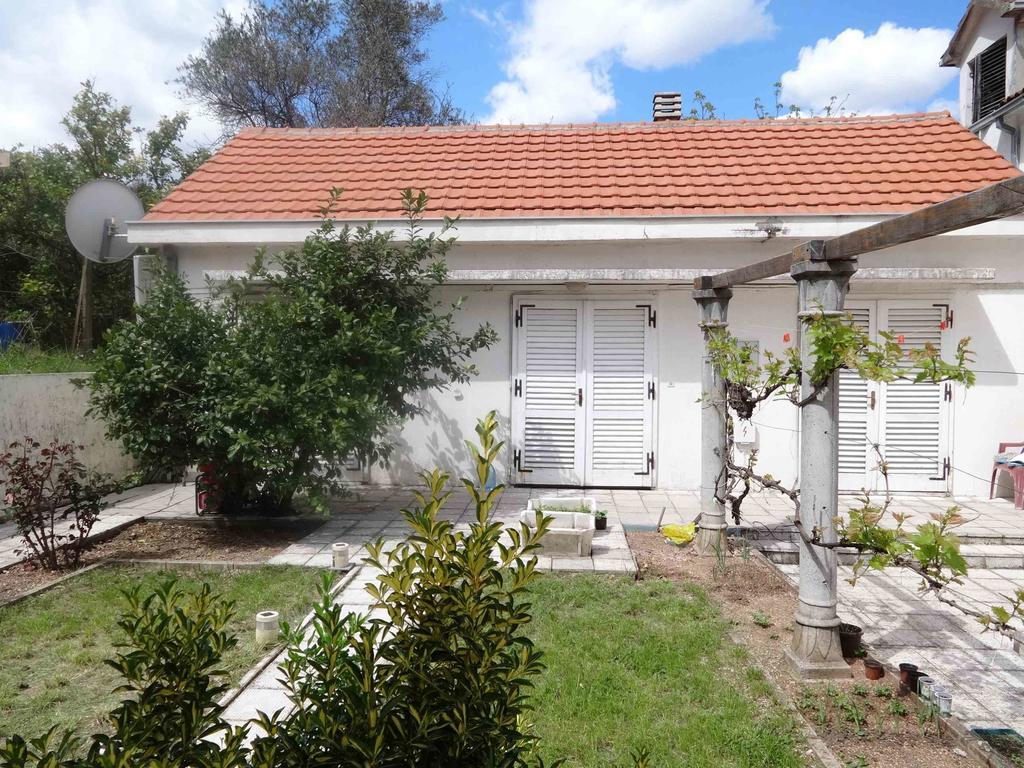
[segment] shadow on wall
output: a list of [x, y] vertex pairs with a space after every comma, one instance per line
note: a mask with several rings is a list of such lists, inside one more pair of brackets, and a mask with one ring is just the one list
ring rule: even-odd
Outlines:
[[[982, 294], [965, 291], [954, 296], [953, 303], [956, 310], [952, 330], [953, 342], [969, 334], [976, 359], [972, 366], [976, 373], [976, 387], [960, 394], [954, 401], [953, 438], [951, 446], [954, 493], [967, 496], [988, 496], [993, 457], [1000, 442], [1024, 442], [1024, 375], [1024, 335], [1020, 331], [1020, 309], [1024, 296], [1018, 289], [1002, 292], [991, 291]], [[1008, 475], [1001, 473], [997, 480], [996, 496], [1012, 498], [1012, 485]]]
[[[450, 474], [456, 481], [470, 471], [469, 458], [466, 441], [476, 442], [476, 436], [471, 427], [449, 415], [432, 392], [423, 392], [417, 396], [418, 403], [424, 412], [413, 418], [421, 420], [418, 433], [425, 436], [419, 446], [415, 446], [404, 438], [405, 431], [400, 427], [392, 437], [393, 449], [390, 458], [378, 466], [385, 472], [390, 482], [405, 484], [418, 483], [419, 473], [436, 467]], [[509, 417], [499, 411], [498, 418], [499, 427], [497, 437], [506, 443], [499, 455], [496, 469], [499, 482], [507, 482], [507, 455], [511, 425]], [[415, 460], [417, 456], [427, 457], [422, 464], [417, 464]], [[485, 408], [473, 418], [481, 418], [487, 413]]]

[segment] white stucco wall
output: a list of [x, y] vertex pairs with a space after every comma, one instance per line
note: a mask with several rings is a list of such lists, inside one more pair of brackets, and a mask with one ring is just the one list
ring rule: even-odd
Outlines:
[[80, 444], [84, 449], [78, 456], [89, 469], [121, 477], [135, 469], [134, 461], [123, 453], [120, 443], [108, 440], [105, 436], [102, 422], [86, 415], [88, 392], [75, 387], [72, 380], [86, 378], [88, 374], [78, 373], [64, 374], [48, 374], [0, 375], [0, 445], [5, 446], [29, 436], [44, 445], [53, 439]]
[[[951, 351], [959, 337], [971, 335], [979, 369], [998, 373], [979, 373], [976, 389], [957, 393], [952, 408], [953, 429], [950, 450], [954, 467], [950, 489], [962, 494], [986, 494], [992, 454], [1000, 440], [1024, 439], [1024, 381], [1011, 371], [1024, 371], [1024, 339], [1018, 323], [1024, 306], [1024, 269], [1019, 238], [959, 235], [936, 238], [862, 257], [861, 268], [988, 268], [994, 277], [970, 283], [945, 280], [855, 280], [850, 299], [916, 298], [950, 303], [956, 318], [946, 347]], [[467, 330], [488, 321], [500, 335], [497, 345], [476, 355], [479, 374], [471, 383], [424, 395], [422, 402], [428, 414], [411, 421], [397, 437], [398, 449], [389, 467], [373, 467], [369, 478], [375, 483], [413, 483], [419, 470], [435, 466], [465, 472], [463, 439], [472, 435], [476, 419], [492, 408], [500, 412], [507, 441], [511, 398], [512, 297], [519, 294], [569, 295], [564, 284], [498, 284], [447, 285], [438, 295], [446, 301], [464, 295], [467, 301], [458, 321]], [[657, 487], [691, 489], [698, 485], [700, 335], [689, 285], [618, 284], [589, 286], [572, 297], [653, 296], [658, 309], [659, 384], [656, 421]], [[751, 263], [784, 252], [794, 242], [777, 239], [763, 243], [747, 239], [740, 241], [693, 241], [630, 243], [459, 245], [448, 260], [452, 269], [645, 268], [720, 268]], [[757, 341], [761, 350], [782, 351], [787, 331], [796, 343], [795, 288], [785, 277], [770, 284], [736, 289], [730, 308], [730, 328], [737, 337]], [[770, 403], [757, 418], [761, 468], [788, 482], [797, 478], [799, 444], [796, 410], [784, 402]], [[178, 248], [178, 267], [196, 294], [205, 294], [207, 272], [243, 269], [254, 249], [247, 246], [192, 246]]]

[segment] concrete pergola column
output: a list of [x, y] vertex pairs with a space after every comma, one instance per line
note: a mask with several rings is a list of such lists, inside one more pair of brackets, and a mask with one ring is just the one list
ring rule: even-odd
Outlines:
[[[856, 272], [857, 260], [823, 261], [798, 262], [790, 269], [799, 291], [800, 350], [802, 366], [801, 399], [807, 402], [800, 408], [800, 523], [803, 534], [810, 537], [816, 529], [824, 543], [836, 542], [835, 519], [838, 513], [838, 388], [836, 375], [808, 402], [812, 389], [808, 373], [815, 361], [807, 326], [812, 317], [823, 313], [833, 316], [841, 315], [850, 278]], [[834, 549], [811, 545], [801, 538], [799, 542], [799, 598], [792, 646], [786, 655], [797, 677], [811, 679], [851, 677], [851, 672], [841, 653], [837, 609], [837, 557]]]
[[701, 555], [712, 555], [725, 549], [727, 524], [724, 505], [718, 500], [724, 493], [726, 483], [725, 466], [727, 443], [727, 426], [726, 383], [713, 364], [708, 343], [717, 334], [724, 334], [727, 327], [727, 313], [732, 291], [727, 288], [694, 290], [693, 297], [700, 309], [700, 324], [704, 340], [702, 362], [701, 456], [700, 517], [694, 548]]

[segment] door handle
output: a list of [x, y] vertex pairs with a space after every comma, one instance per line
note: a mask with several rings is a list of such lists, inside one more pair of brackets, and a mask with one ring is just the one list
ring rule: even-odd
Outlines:
[[578, 405], [581, 406], [583, 405], [583, 389], [579, 387], [578, 392]]
[[876, 392], [871, 390], [869, 398], [869, 405], [871, 410], [875, 410], [876, 404]]

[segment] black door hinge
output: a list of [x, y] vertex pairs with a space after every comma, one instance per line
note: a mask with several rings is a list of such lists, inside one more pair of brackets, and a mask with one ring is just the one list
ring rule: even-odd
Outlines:
[[641, 472], [635, 472], [634, 474], [639, 476], [643, 476], [650, 475], [655, 465], [654, 452], [648, 452], [646, 456], [646, 470]]
[[514, 380], [514, 396], [522, 396], [522, 380], [518, 378]]
[[513, 460], [514, 466], [517, 472], [526, 473], [532, 472], [532, 470], [522, 468], [521, 463], [522, 458], [521, 456], [521, 452], [519, 449], [515, 449], [513, 455]]
[[526, 308], [534, 307], [537, 305], [529, 304], [520, 304], [517, 308], [515, 312], [514, 319], [514, 323], [515, 327], [522, 327], [523, 319], [523, 309]]
[[647, 322], [650, 327], [656, 328], [657, 314], [652, 305], [648, 304], [637, 304], [636, 308], [643, 308], [647, 309]]
[[944, 401], [948, 402], [952, 401], [952, 385], [950, 382], [946, 382], [944, 388], [944, 392], [943, 397]]
[[935, 477], [931, 477], [928, 479], [935, 481], [944, 481], [947, 479], [949, 472], [951, 468], [950, 460], [948, 457], [943, 460], [942, 467], [942, 472], [941, 476]]
[[949, 304], [939, 303], [934, 303], [932, 307], [939, 307], [944, 309], [944, 317], [941, 326], [943, 330], [947, 330], [953, 328], [953, 311], [951, 309]]
[[647, 391], [648, 399], [655, 400], [656, 398], [655, 389], [655, 385], [653, 381], [648, 383], [647, 387]]

